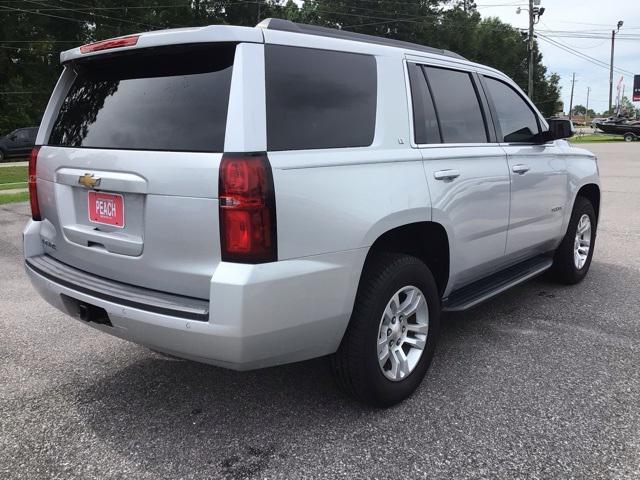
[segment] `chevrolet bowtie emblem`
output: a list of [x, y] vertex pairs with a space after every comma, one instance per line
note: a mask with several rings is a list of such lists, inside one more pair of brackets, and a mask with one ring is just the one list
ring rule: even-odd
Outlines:
[[93, 188], [100, 185], [101, 179], [101, 178], [97, 177], [99, 178], [94, 177], [94, 174], [85, 173], [85, 174], [79, 177], [78, 182], [80, 184], [88, 188]]

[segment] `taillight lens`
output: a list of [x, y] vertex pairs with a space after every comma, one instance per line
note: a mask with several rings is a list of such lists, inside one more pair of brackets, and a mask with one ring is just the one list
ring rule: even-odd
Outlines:
[[220, 165], [219, 186], [219, 210], [221, 241], [221, 256], [223, 261], [246, 263], [263, 263], [277, 260], [277, 245], [275, 199], [272, 173], [266, 154], [224, 154]]
[[118, 48], [128, 46], [132, 46], [136, 45], [139, 37], [139, 35], [133, 35], [131, 36], [123, 37], [101, 41], [81, 46], [80, 50], [82, 54], [109, 49]]
[[41, 221], [41, 216], [38, 199], [36, 178], [37, 160], [40, 147], [34, 147], [31, 152], [29, 159], [28, 172], [28, 185], [30, 198], [30, 202], [33, 220], [37, 221]]

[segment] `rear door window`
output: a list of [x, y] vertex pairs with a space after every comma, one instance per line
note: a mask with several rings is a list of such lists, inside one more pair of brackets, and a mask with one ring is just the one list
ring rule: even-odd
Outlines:
[[490, 77], [485, 77], [485, 85], [487, 86], [489, 95], [493, 102], [497, 115], [502, 134], [502, 141], [510, 143], [523, 143], [531, 142], [536, 134], [540, 131], [537, 116], [529, 105], [525, 101], [514, 89], [503, 82]]
[[212, 45], [191, 45], [158, 49], [92, 59], [73, 65], [77, 76], [61, 106], [49, 139], [49, 145], [69, 147], [223, 152], [228, 103], [235, 48], [233, 44]]
[[376, 62], [373, 56], [351, 53], [276, 45], [265, 45], [267, 136], [268, 149], [272, 151], [370, 146], [374, 139], [377, 95], [377, 79]]
[[410, 82], [413, 114], [414, 122], [414, 139], [416, 144], [441, 143], [441, 138], [437, 118], [433, 101], [422, 67], [414, 63], [408, 63], [408, 69]]
[[477, 92], [470, 73], [461, 71], [432, 67], [425, 67], [429, 84], [439, 119], [443, 143], [486, 143], [488, 139], [486, 127]]

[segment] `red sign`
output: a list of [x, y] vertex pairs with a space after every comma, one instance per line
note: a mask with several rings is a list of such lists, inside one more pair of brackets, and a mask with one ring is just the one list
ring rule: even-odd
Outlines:
[[636, 102], [640, 102], [640, 75], [636, 75], [634, 76], [633, 95], [633, 101]]
[[109, 225], [115, 226], [119, 228], [124, 228], [124, 200], [122, 195], [118, 194], [105, 193], [93, 191], [88, 191], [88, 208], [89, 220], [94, 223]]

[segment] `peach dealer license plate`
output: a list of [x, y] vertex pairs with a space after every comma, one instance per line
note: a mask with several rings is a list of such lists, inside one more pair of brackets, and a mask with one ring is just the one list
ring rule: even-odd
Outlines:
[[124, 200], [122, 195], [92, 191], [88, 191], [88, 208], [89, 220], [94, 223], [109, 225], [124, 229]]

